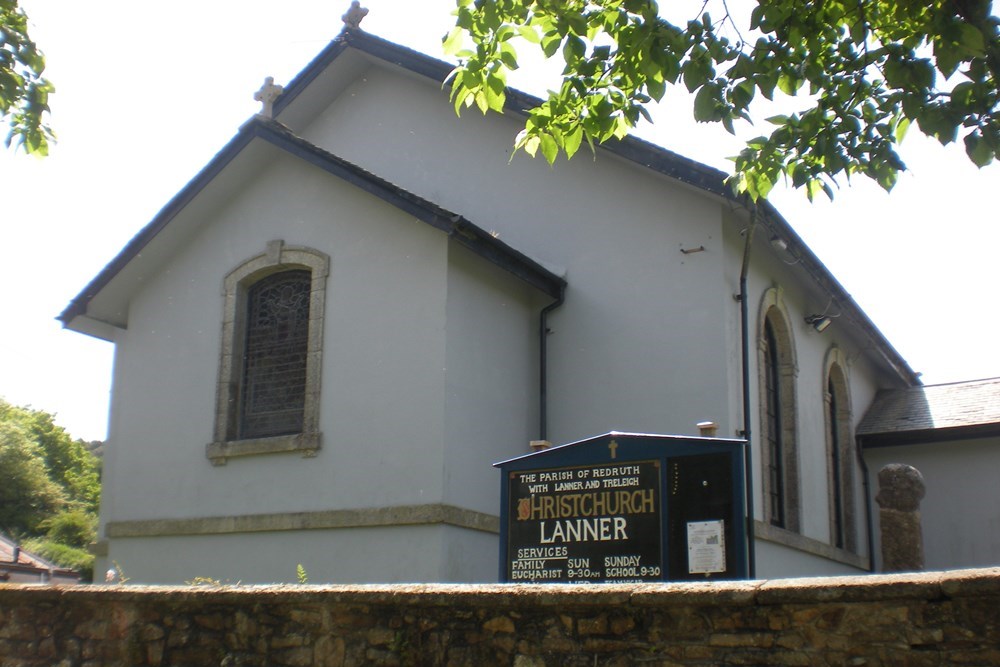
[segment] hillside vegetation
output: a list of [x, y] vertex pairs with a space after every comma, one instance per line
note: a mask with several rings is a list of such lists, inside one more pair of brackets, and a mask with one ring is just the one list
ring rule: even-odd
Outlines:
[[54, 415], [40, 410], [14, 406], [0, 398], [0, 532], [22, 543], [24, 548], [61, 566], [79, 570], [88, 580], [92, 575], [93, 557], [86, 548], [95, 538], [100, 494], [101, 459], [92, 452], [101, 443], [88, 443], [74, 438], [54, 422]]

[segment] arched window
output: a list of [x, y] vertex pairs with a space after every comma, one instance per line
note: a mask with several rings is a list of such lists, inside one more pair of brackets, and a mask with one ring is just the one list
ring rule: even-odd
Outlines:
[[758, 348], [758, 363], [760, 407], [760, 435], [764, 520], [774, 526], [797, 532], [800, 527], [798, 456], [797, 446], [795, 377], [797, 373], [791, 331], [781, 303], [781, 294], [776, 288], [766, 292], [761, 309]]
[[782, 425], [783, 397], [779, 349], [770, 320], [765, 320], [763, 348], [764, 399], [764, 409], [765, 419], [764, 430], [767, 440], [767, 458], [765, 463], [767, 480], [767, 514], [772, 524], [785, 527], [785, 504], [786, 500], [783, 457], [785, 449], [784, 436]]
[[857, 545], [854, 488], [854, 473], [855, 465], [853, 453], [851, 427], [851, 413], [847, 379], [844, 370], [842, 355], [835, 347], [827, 357], [824, 393], [827, 450], [831, 545], [856, 553]]
[[329, 259], [325, 254], [306, 248], [286, 247], [282, 241], [272, 241], [264, 253], [248, 260], [229, 273], [224, 282], [224, 314], [214, 441], [207, 446], [206, 454], [214, 465], [223, 465], [233, 456], [296, 451], [312, 457], [320, 447], [319, 418], [319, 393], [326, 277], [329, 271]]
[[309, 324], [309, 303], [311, 276], [309, 271], [296, 269], [268, 275], [251, 286], [247, 293], [246, 329], [238, 422], [238, 439], [260, 438], [301, 432], [302, 428], [306, 382]]

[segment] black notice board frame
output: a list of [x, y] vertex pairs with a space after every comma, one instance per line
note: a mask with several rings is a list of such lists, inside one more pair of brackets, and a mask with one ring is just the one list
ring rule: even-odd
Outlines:
[[[611, 583], [721, 579], [745, 579], [748, 575], [744, 475], [743, 440], [614, 432], [496, 463], [502, 471], [499, 581], [523, 583]], [[708, 535], [708, 547], [694, 548], [690, 537], [719, 526], [723, 532], [720, 536]], [[723, 543], [713, 551], [713, 538]]]

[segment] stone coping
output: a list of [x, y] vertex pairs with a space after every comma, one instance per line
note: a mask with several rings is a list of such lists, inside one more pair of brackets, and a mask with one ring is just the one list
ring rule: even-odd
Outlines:
[[564, 609], [630, 607], [713, 606], [722, 604], [752, 606], [894, 600], [945, 600], [950, 598], [1000, 594], [1000, 567], [936, 572], [721, 582], [575, 585], [565, 584], [407, 584], [176, 586], [0, 584], [0, 603], [27, 600], [38, 603], [64, 600], [77, 602], [90, 598], [105, 603], [132, 601], [150, 603], [161, 597], [169, 597], [172, 604], [266, 603], [299, 604], [353, 603], [376, 606], [436, 607], [457, 605], [495, 609], [554, 607]]

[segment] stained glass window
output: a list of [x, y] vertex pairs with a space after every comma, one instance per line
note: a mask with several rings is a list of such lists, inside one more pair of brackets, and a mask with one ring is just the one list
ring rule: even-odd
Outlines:
[[311, 274], [306, 270], [291, 270], [270, 275], [253, 284], [247, 292], [246, 331], [240, 401], [239, 437], [245, 439], [285, 435], [302, 431], [307, 368]]

